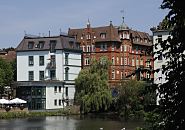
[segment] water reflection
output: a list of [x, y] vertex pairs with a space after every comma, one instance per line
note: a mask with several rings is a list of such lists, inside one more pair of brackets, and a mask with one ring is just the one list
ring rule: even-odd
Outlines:
[[99, 130], [99, 128], [103, 128], [103, 130], [121, 130], [124, 126], [126, 129], [127, 130], [133, 130], [138, 126], [142, 126], [142, 122], [127, 122], [127, 123], [115, 118], [111, 119], [113, 118], [102, 116], [57, 116], [52, 116], [48, 117], [30, 118], [22, 119], [18, 119], [4, 120], [0, 120], [0, 130]]

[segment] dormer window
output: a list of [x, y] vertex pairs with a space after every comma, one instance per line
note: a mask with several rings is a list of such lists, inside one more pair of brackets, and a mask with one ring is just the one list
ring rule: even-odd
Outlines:
[[91, 35], [89, 34], [87, 34], [86, 37], [86, 39], [91, 39]]
[[28, 43], [28, 49], [33, 49], [34, 44], [35, 43], [31, 41], [29, 42]]
[[69, 44], [71, 48], [74, 48], [74, 41], [69, 41]]
[[56, 42], [57, 44], [56, 40], [51, 40], [50, 43], [50, 51], [51, 53], [56, 52], [55, 48], [56, 46]]
[[44, 45], [45, 41], [39, 41], [39, 48], [42, 48], [40, 49], [44, 48]]
[[44, 47], [44, 43], [46, 42], [43, 41], [39, 41], [39, 44], [36, 46], [34, 47], [42, 49]]
[[100, 35], [101, 39], [105, 39], [106, 37], [106, 33], [101, 33]]

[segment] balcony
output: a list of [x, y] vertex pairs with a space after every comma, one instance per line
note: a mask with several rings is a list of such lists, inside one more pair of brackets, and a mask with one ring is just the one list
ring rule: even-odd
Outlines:
[[49, 69], [56, 69], [56, 62], [50, 62], [48, 63], [46, 68]]

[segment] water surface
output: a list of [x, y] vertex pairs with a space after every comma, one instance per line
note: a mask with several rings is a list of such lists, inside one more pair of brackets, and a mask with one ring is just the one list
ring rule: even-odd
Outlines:
[[0, 120], [0, 130], [98, 130], [101, 128], [103, 128], [103, 130], [121, 130], [124, 126], [126, 129], [127, 130], [133, 130], [138, 126], [142, 126], [142, 122], [137, 121], [133, 121], [125, 122], [121, 120], [118, 118], [112, 118], [103, 116], [82, 116], [84, 117], [78, 116], [51, 116], [47, 117], [42, 117], [32, 118], [16, 119]]

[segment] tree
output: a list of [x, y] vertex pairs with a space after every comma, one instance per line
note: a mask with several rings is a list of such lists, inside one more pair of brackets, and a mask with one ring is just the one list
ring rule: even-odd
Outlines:
[[0, 94], [3, 94], [4, 92], [4, 87], [6, 86], [10, 86], [13, 80], [13, 71], [12, 67], [10, 63], [5, 61], [4, 59], [0, 58]]
[[107, 58], [104, 57], [99, 60], [100, 61], [94, 60], [92, 61], [90, 66], [81, 70], [76, 80], [75, 81], [76, 84], [75, 101], [76, 104], [80, 104], [82, 113], [95, 112], [105, 111], [109, 108], [112, 101], [111, 91], [109, 87], [108, 86], [108, 74], [109, 60], [108, 62]]
[[171, 37], [168, 37], [168, 39], [161, 43], [162, 51], [164, 52], [166, 51], [165, 55], [164, 55], [168, 61], [166, 66], [163, 69], [164, 74], [165, 72], [167, 82], [159, 86], [159, 92], [161, 97], [162, 97], [160, 101], [160, 106], [161, 114], [160, 112], [161, 119], [159, 125], [161, 129], [168, 130], [182, 130], [184, 129], [185, 117], [184, 111], [185, 105], [184, 93], [185, 93], [184, 85], [185, 79], [185, 35], [184, 37], [185, 31], [185, 18], [184, 1], [180, 0], [163, 0], [163, 2], [161, 6], [162, 9], [168, 9], [169, 13], [167, 14], [166, 18], [168, 22], [166, 25], [166, 27], [171, 29], [170, 33]]
[[148, 87], [146, 83], [147, 82], [141, 81], [131, 80], [125, 81], [123, 80], [118, 88], [118, 98], [116, 102], [117, 102], [117, 109], [119, 113], [121, 113], [122, 117], [123, 115], [126, 121], [127, 120], [131, 117], [138, 118], [138, 119], [144, 116], [144, 108], [148, 106], [153, 100], [153, 104], [155, 102], [155, 98], [154, 100], [152, 95], [151, 97], [152, 94], [147, 92]]

